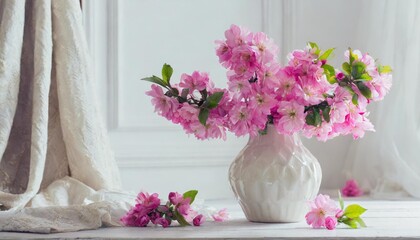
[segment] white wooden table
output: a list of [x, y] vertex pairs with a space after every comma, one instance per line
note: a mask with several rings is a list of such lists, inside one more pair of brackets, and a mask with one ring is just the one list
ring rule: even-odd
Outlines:
[[353, 199], [353, 201], [345, 200], [346, 204], [358, 203], [369, 210], [362, 216], [369, 227], [362, 229], [350, 229], [345, 226], [340, 226], [335, 230], [330, 231], [325, 229], [313, 229], [304, 222], [284, 224], [268, 224], [247, 222], [238, 204], [232, 200], [228, 201], [207, 202], [207, 204], [217, 207], [227, 207], [232, 217], [229, 221], [220, 223], [214, 222], [206, 222], [200, 227], [171, 227], [164, 229], [160, 227], [134, 228], [104, 228], [96, 230], [83, 231], [70, 233], [46, 234], [39, 234], [0, 232], [1, 239], [100, 239], [212, 239], [328, 239], [353, 239], [357, 238], [372, 239], [394, 239], [416, 238], [420, 239], [420, 201], [416, 200], [394, 201], [381, 201], [361, 199]]

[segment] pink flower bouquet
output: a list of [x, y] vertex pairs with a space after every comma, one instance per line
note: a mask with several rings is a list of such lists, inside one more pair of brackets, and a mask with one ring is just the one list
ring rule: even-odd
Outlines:
[[366, 108], [370, 102], [382, 100], [391, 87], [392, 82], [391, 67], [381, 66], [369, 55], [356, 50], [349, 49], [344, 53], [345, 61], [339, 69], [329, 64], [328, 60], [334, 49], [323, 51], [314, 43], [309, 43], [303, 50], [295, 50], [288, 55], [288, 63], [282, 67], [278, 60], [278, 46], [262, 32], [254, 33], [233, 24], [225, 33], [226, 40], [217, 41], [216, 53], [222, 66], [227, 69], [227, 89], [216, 88], [207, 73], [195, 71], [191, 74], [182, 74], [180, 84], [170, 83], [173, 70], [170, 65], [164, 64], [161, 77], [154, 76], [143, 79], [154, 83], [148, 92], [157, 113], [171, 121], [182, 126], [186, 133], [195, 135], [198, 139], [219, 138], [225, 139], [227, 129], [237, 136], [264, 134], [268, 124], [273, 124], [279, 133], [286, 134], [302, 133], [306, 137], [314, 136], [322, 142], [340, 135], [351, 135], [356, 139], [364, 136], [365, 131], [374, 131], [374, 127], [367, 117], [369, 113]]

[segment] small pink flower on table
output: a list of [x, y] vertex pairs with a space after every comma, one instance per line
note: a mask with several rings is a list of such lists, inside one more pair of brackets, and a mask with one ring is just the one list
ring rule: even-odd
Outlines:
[[193, 225], [195, 226], [199, 226], [205, 221], [205, 217], [201, 214], [197, 215], [193, 220]]
[[222, 222], [229, 219], [230, 217], [228, 213], [226, 208], [225, 208], [223, 209], [222, 209], [216, 213], [212, 215], [212, 217], [214, 220], [214, 221], [218, 222]]
[[328, 220], [328, 226], [331, 227], [332, 223], [330, 218], [335, 218], [335, 216], [340, 209], [338, 208], [336, 204], [329, 196], [320, 194], [314, 199], [314, 201], [310, 203], [311, 210], [307, 213], [305, 217], [308, 224], [315, 228], [327, 227], [326, 225], [327, 218]]
[[355, 197], [359, 196], [363, 194], [363, 192], [358, 185], [358, 184], [355, 179], [351, 179], [349, 180], [348, 180], [342, 190], [341, 190], [343, 195], [347, 197]]
[[329, 218], [328, 216], [325, 220], [325, 226], [328, 230], [332, 230], [336, 228], [337, 224], [337, 219], [334, 217], [329, 216]]

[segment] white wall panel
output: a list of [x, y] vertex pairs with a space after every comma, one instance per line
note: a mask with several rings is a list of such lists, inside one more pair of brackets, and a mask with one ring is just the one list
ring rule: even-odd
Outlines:
[[192, 188], [199, 189], [201, 198], [223, 198], [232, 195], [227, 180], [228, 165], [248, 140], [230, 135], [225, 143], [221, 140], [201, 141], [185, 134], [180, 126], [176, 126], [154, 113], [149, 97], [144, 94], [150, 87], [150, 83], [141, 81], [141, 77], [158, 74], [163, 63], [170, 63], [175, 69], [172, 81], [177, 81], [183, 72], [190, 73], [195, 70], [207, 71], [217, 86], [226, 87], [225, 70], [219, 64], [215, 52], [214, 40], [223, 38], [225, 30], [233, 23], [246, 26], [253, 31], [263, 31], [263, 2], [254, 0], [210, 1], [201, 0], [197, 1], [178, 0], [174, 1], [163, 0], [107, 1], [92, 0], [86, 7], [86, 28], [96, 67], [95, 71], [98, 79], [98, 89], [104, 114], [107, 118], [110, 137], [121, 172], [124, 189], [134, 191], [145, 190], [159, 192], [163, 194], [173, 190], [182, 191]]
[[[233, 23], [245, 26], [253, 31], [266, 31], [280, 46], [281, 56], [285, 58], [287, 52], [295, 48], [302, 48], [307, 41], [316, 41], [323, 47], [337, 47], [336, 63], [341, 60], [341, 52], [350, 45], [358, 43], [363, 44], [363, 40], [356, 33], [360, 28], [357, 19], [357, 7], [360, 1], [328, 0], [313, 1], [307, 0], [294, 1], [290, 0], [211, 0], [133, 0], [127, 1], [106, 0], [90, 0], [85, 2], [86, 27], [95, 65], [95, 73], [98, 80], [98, 92], [101, 102], [101, 107], [107, 120], [112, 144], [121, 171], [124, 189], [134, 191], [145, 190], [163, 193], [174, 190], [182, 191], [191, 188], [199, 189], [201, 198], [223, 198], [231, 195], [227, 179], [228, 166], [234, 157], [244, 145], [247, 139], [228, 135], [228, 141], [224, 142], [220, 140], [200, 141], [183, 133], [181, 127], [171, 123], [154, 113], [149, 97], [144, 94], [150, 87], [150, 83], [139, 81], [141, 77], [158, 74], [163, 63], [170, 63], [174, 69], [173, 81], [178, 81], [182, 72], [190, 73], [195, 70], [207, 71], [216, 85], [222, 87], [226, 86], [225, 70], [219, 64], [214, 51], [214, 40], [223, 38], [224, 31]], [[341, 137], [326, 143], [321, 143], [314, 140], [303, 141], [319, 160], [323, 169], [323, 188], [338, 188], [345, 179], [342, 169], [344, 156], [351, 139], [347, 137]]]

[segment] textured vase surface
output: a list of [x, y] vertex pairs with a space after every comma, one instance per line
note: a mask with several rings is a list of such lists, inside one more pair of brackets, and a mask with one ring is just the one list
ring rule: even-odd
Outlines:
[[248, 220], [255, 222], [296, 222], [304, 220], [304, 216], [308, 210], [307, 201], [314, 198], [319, 191], [322, 175], [321, 169], [317, 160], [311, 153], [302, 143], [298, 135], [291, 136], [279, 134], [273, 126], [269, 126], [266, 135], [260, 135], [250, 138], [247, 144], [241, 151], [230, 166], [229, 173], [229, 178], [232, 189]]

